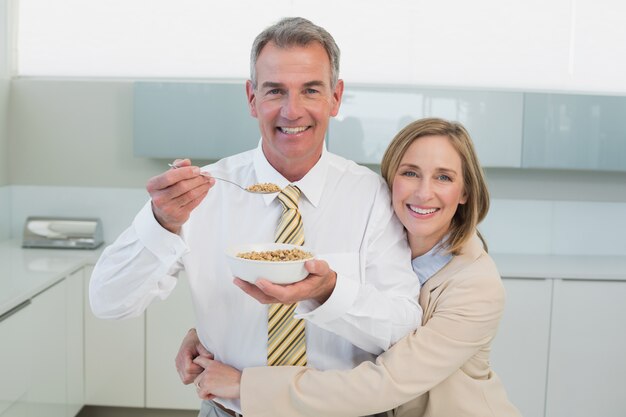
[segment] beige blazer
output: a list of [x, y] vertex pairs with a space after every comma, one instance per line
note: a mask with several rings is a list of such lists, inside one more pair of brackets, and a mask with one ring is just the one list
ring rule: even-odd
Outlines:
[[399, 341], [373, 363], [368, 361], [348, 371], [317, 371], [309, 368], [289, 367], [265, 367], [244, 369], [241, 382], [242, 409], [244, 417], [343, 416], [362, 416], [396, 408], [393, 415], [399, 417], [517, 417], [522, 415], [509, 401], [501, 381], [489, 366], [489, 352], [503, 311], [505, 295], [501, 279], [493, 261], [483, 249], [480, 239], [475, 235], [463, 248], [462, 252], [425, 283], [421, 290], [419, 302], [424, 312], [422, 326]]

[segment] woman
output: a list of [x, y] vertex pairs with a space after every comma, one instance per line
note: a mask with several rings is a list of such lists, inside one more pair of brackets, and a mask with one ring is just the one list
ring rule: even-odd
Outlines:
[[391, 189], [394, 210], [405, 227], [412, 252], [414, 270], [423, 284], [419, 300], [424, 312], [422, 326], [398, 342], [373, 363], [365, 362], [349, 371], [320, 371], [297, 367], [265, 367], [244, 369], [243, 373], [205, 357], [197, 357], [194, 362], [206, 369], [195, 381], [200, 397], [222, 396], [242, 399], [243, 416], [353, 416], [377, 413], [397, 407], [394, 416], [458, 416], [520, 416], [519, 412], [509, 401], [500, 380], [490, 369], [489, 353], [504, 306], [504, 290], [497, 270], [476, 227], [488, 213], [489, 201], [487, 187], [469, 135], [460, 124], [437, 119], [422, 119], [409, 124], [391, 142], [383, 158], [380, 171]]

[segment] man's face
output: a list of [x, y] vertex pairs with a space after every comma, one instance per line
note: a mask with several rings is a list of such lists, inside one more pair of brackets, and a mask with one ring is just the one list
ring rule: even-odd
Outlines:
[[272, 166], [290, 181], [295, 181], [301, 178], [313, 167], [320, 157], [330, 117], [335, 117], [339, 110], [343, 88], [343, 83], [340, 79], [333, 90], [330, 85], [331, 71], [329, 58], [323, 46], [316, 42], [305, 47], [297, 46], [281, 48], [270, 42], [262, 50], [256, 62], [257, 85], [255, 90], [249, 80], [246, 87], [249, 105], [252, 116], [258, 119], [262, 137], [262, 147], [265, 155]]

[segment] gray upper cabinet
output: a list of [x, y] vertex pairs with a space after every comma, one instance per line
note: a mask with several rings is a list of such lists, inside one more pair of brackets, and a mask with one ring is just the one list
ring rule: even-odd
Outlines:
[[138, 156], [162, 158], [188, 157], [208, 159], [217, 159], [247, 150], [255, 147], [260, 137], [257, 120], [251, 116], [248, 109], [244, 83], [231, 84], [221, 83], [151, 82], [135, 82], [134, 87], [134, 154]]
[[[473, 139], [480, 161], [484, 167], [568, 169], [580, 170], [626, 171], [626, 97], [443, 89], [383, 86], [347, 86], [339, 113], [331, 119], [327, 137], [329, 150], [359, 163], [379, 164], [386, 148], [394, 136], [411, 121], [425, 117], [439, 117], [460, 122], [465, 125]], [[243, 83], [177, 82], [135, 82], [134, 87], [134, 152], [136, 156], [163, 158], [187, 157], [214, 160], [254, 148], [260, 136], [257, 120], [250, 116]]]
[[527, 93], [525, 97], [524, 108], [523, 161], [522, 166], [526, 168], [554, 168], [584, 170], [617, 171], [626, 171], [626, 97], [581, 95]]
[[339, 115], [330, 122], [328, 146], [329, 150], [354, 160], [360, 163], [379, 164], [387, 146], [396, 133], [413, 120], [425, 117], [438, 117], [463, 123], [472, 136], [482, 165], [492, 167], [520, 167], [522, 143], [522, 119], [523, 93], [401, 88], [385, 87], [352, 87], [345, 90]]

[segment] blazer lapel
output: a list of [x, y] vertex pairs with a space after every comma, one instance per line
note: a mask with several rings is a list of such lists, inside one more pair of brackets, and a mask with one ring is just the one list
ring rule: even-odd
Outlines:
[[420, 291], [419, 302], [425, 312], [426, 312], [429, 299], [430, 293], [436, 289], [445, 282], [458, 271], [475, 261], [483, 252], [483, 246], [479, 237], [475, 233], [463, 247], [461, 253], [455, 256], [439, 271], [425, 282]]

